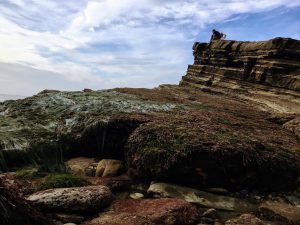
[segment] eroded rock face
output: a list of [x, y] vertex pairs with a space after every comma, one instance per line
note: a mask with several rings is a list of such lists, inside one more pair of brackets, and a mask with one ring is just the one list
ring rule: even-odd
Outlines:
[[259, 207], [260, 212], [267, 218], [271, 220], [278, 221], [282, 222], [282, 223], [294, 225], [300, 224], [300, 209], [299, 207], [290, 205], [286, 203], [278, 202], [272, 202], [268, 201], [264, 203]]
[[256, 206], [246, 202], [242, 200], [231, 197], [219, 195], [216, 195], [198, 190], [191, 188], [171, 184], [163, 183], [152, 183], [148, 189], [148, 193], [155, 196], [164, 197], [170, 197], [183, 199], [188, 202], [195, 203], [205, 207], [218, 209], [232, 211], [244, 212], [255, 211]]
[[193, 49], [194, 50], [195, 64], [189, 67], [188, 74], [183, 80], [184, 81], [197, 83], [197, 81], [202, 82], [207, 85], [212, 85], [220, 79], [234, 80], [238, 80], [266, 85], [286, 88], [299, 91], [300, 89], [300, 64], [299, 62], [300, 56], [299, 52], [300, 48], [300, 41], [286, 38], [276, 38], [268, 41], [252, 42], [246, 42], [225, 40], [213, 41], [209, 44], [205, 43], [195, 43]]
[[179, 199], [149, 199], [137, 200], [129, 199], [127, 200], [117, 201], [112, 204], [108, 212], [103, 213], [99, 215], [99, 217], [85, 223], [83, 225], [122, 225], [126, 224], [135, 225], [153, 225], [157, 224], [164, 225], [172, 225], [179, 224], [184, 225], [191, 224], [195, 224], [199, 217], [196, 207], [191, 204]]
[[35, 205], [40, 207], [45, 210], [57, 212], [91, 212], [96, 210], [100, 210], [109, 205], [113, 199], [111, 191], [107, 187], [103, 186], [86, 186], [88, 187], [68, 188], [51, 189], [39, 192], [38, 192], [27, 197], [27, 200], [31, 202]]

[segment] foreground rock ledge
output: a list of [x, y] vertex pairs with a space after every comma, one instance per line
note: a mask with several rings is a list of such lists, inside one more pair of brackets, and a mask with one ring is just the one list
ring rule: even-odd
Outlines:
[[191, 204], [179, 199], [166, 199], [155, 199], [133, 200], [127, 200], [117, 201], [112, 204], [108, 212], [100, 214], [99, 217], [85, 223], [83, 225], [122, 225], [126, 224], [131, 225], [153, 225], [157, 224], [164, 225], [171, 225], [180, 224], [182, 225], [195, 224], [199, 218], [199, 216], [196, 207]]
[[31, 202], [35, 205], [45, 210], [56, 212], [92, 212], [97, 210], [99, 211], [110, 204], [113, 199], [110, 189], [104, 186], [86, 186], [88, 187], [68, 188], [50, 189], [32, 194], [26, 199]]

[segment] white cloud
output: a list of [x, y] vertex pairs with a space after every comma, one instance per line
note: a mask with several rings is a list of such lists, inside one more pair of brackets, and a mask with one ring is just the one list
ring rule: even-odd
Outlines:
[[[80, 82], [101, 88], [117, 86], [153, 86], [166, 81], [176, 82], [183, 73], [189, 60], [191, 60], [191, 43], [201, 29], [210, 24], [232, 19], [233, 15], [243, 13], [252, 13], [266, 11], [279, 7], [295, 7], [300, 5], [300, 0], [212, 0], [167, 0], [163, 1], [159, 0], [54, 0], [50, 1], [30, 0], [5, 0], [0, 2], [0, 62], [22, 65], [40, 71], [48, 71], [62, 77], [65, 83], [68, 79], [76, 88]], [[4, 88], [4, 83], [0, 83], [0, 92]], [[46, 76], [39, 72], [41, 81]], [[176, 78], [170, 79], [172, 72]], [[12, 76], [17, 76], [15, 71]]]

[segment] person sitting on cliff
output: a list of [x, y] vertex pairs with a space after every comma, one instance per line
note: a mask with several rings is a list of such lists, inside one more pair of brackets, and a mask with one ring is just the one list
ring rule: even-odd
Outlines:
[[223, 38], [221, 37], [226, 37], [226, 35], [222, 33], [221, 33], [218, 31], [214, 29], [213, 28], [212, 33], [211, 40], [210, 41], [216, 40], [220, 40]]

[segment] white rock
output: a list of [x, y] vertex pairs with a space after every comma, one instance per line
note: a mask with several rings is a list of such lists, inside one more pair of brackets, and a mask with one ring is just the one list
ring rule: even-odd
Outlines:
[[144, 197], [145, 196], [141, 193], [131, 193], [129, 197], [133, 199], [143, 199]]
[[107, 206], [111, 203], [112, 199], [112, 194], [109, 188], [105, 186], [90, 186], [86, 187], [66, 188], [51, 189], [35, 193], [29, 196], [27, 200], [40, 207], [43, 209], [58, 212], [69, 212], [67, 213], [78, 212], [91, 211], [98, 210]]

